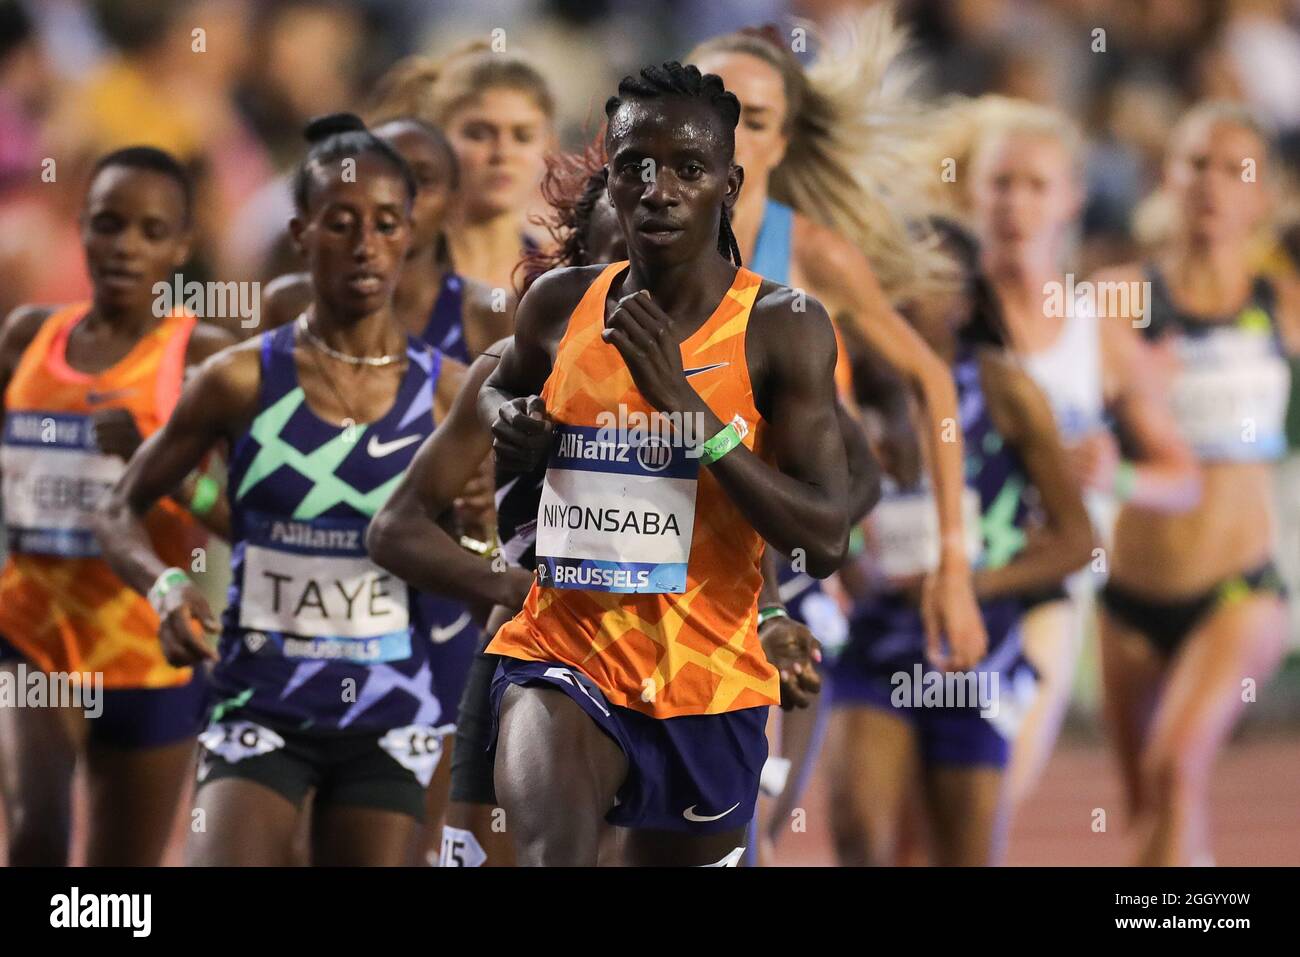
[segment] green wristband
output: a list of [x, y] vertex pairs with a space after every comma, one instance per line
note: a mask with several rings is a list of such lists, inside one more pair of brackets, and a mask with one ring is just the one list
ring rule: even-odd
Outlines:
[[1136, 488], [1137, 480], [1137, 467], [1131, 462], [1123, 461], [1118, 464], [1115, 472], [1112, 489], [1115, 498], [1122, 503], [1128, 501], [1132, 496]]
[[768, 621], [777, 618], [786, 617], [790, 617], [785, 607], [778, 605], [760, 608], [758, 619], [758, 624], [760, 627]]
[[220, 485], [217, 480], [205, 474], [198, 477], [188, 507], [189, 511], [195, 516], [202, 517], [210, 513], [220, 498]]
[[149, 590], [147, 598], [151, 606], [157, 614], [161, 614], [162, 601], [168, 593], [177, 587], [190, 581], [189, 576], [181, 569], [173, 566], [166, 569], [159, 575]]
[[714, 436], [703, 443], [700, 458], [702, 464], [707, 465], [712, 464], [742, 444], [744, 436], [748, 433], [748, 428], [742, 417], [738, 415]]

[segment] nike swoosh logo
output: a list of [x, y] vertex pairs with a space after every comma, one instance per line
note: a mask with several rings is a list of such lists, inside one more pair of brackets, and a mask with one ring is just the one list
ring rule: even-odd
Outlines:
[[376, 435], [372, 435], [367, 446], [367, 451], [372, 458], [383, 458], [422, 439], [422, 435], [414, 435], [386, 442], [381, 442]]
[[126, 388], [102, 392], [93, 390], [86, 392], [86, 402], [89, 404], [98, 404], [126, 397], [134, 394], [137, 390], [133, 388]]
[[439, 627], [435, 626], [430, 628], [430, 639], [435, 644], [440, 644], [450, 639], [460, 632], [471, 619], [470, 613], [466, 611], [451, 624]]
[[684, 370], [684, 377], [688, 378], [695, 375], [710, 371], [730, 365], [730, 362], [722, 362]]
[[683, 813], [683, 817], [687, 820], [693, 822], [710, 822], [719, 820], [739, 807], [739, 801], [734, 806], [719, 814], [711, 816], [699, 815], [695, 813], [695, 804], [688, 808]]

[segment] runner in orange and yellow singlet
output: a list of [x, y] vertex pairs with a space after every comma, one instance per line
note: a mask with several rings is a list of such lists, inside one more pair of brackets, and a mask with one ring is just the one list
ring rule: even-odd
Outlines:
[[498, 724], [496, 783], [521, 864], [595, 864], [601, 817], [630, 831], [625, 847], [629, 863], [736, 865], [740, 857], [767, 749], [764, 731], [768, 707], [779, 702], [779, 679], [756, 634], [764, 540], [787, 554], [799, 549], [811, 573], [825, 576], [840, 563], [847, 543], [847, 471], [834, 400], [835, 337], [823, 307], [742, 268], [726, 214], [739, 195], [744, 172], [732, 162], [739, 105], [717, 77], [671, 62], [625, 79], [608, 105], [609, 195], [628, 241], [629, 263], [556, 270], [538, 280], [520, 302], [514, 343], [487, 384], [511, 396], [494, 427], [499, 467], [526, 470], [549, 455], [537, 527], [538, 579], [519, 614], [499, 631], [487, 650], [504, 657], [492, 688]]
[[[228, 334], [181, 311], [155, 310], [154, 285], [167, 282], [189, 256], [191, 185], [177, 161], [157, 150], [136, 146], [107, 155], [95, 167], [82, 218], [83, 242], [94, 287], [93, 301], [53, 308], [28, 306], [11, 313], [0, 332], [0, 391], [4, 424], [0, 456], [9, 557], [0, 574], [0, 668], [24, 685], [37, 673], [82, 688], [80, 702], [47, 700], [37, 707], [0, 708], [0, 762], [10, 863], [67, 864], [73, 768], [84, 751], [89, 776], [90, 818], [87, 864], [157, 864], [162, 854], [201, 717], [203, 685], [189, 670], [169, 667], [157, 642], [158, 618], [146, 599], [125, 586], [101, 558], [92, 523], [96, 503], [143, 440], [160, 428], [176, 403], [185, 369], [233, 341]], [[190, 511], [221, 527], [225, 506], [213, 479], [193, 474], [147, 518], [152, 537], [175, 563], [187, 565], [202, 536]]]

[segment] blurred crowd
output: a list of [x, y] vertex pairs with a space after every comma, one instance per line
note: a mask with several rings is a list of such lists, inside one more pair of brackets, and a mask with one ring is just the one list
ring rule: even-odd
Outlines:
[[[0, 0], [0, 310], [25, 302], [68, 301], [88, 294], [75, 219], [86, 171], [96, 155], [133, 142], [162, 146], [189, 163], [199, 182], [198, 246], [186, 278], [265, 279], [280, 266], [272, 254], [290, 212], [282, 174], [302, 155], [301, 127], [313, 115], [357, 106], [377, 77], [406, 53], [439, 53], [476, 36], [528, 52], [555, 87], [561, 146], [577, 146], [595, 132], [603, 100], [621, 76], [645, 62], [672, 58], [707, 36], [748, 24], [799, 17], [822, 24], [868, 0], [188, 0]], [[1084, 270], [1128, 257], [1159, 218], [1141, 203], [1158, 180], [1160, 158], [1173, 120], [1190, 103], [1209, 95], [1246, 101], [1272, 130], [1292, 180], [1278, 209], [1276, 258], [1300, 257], [1294, 182], [1300, 165], [1300, 0], [902, 0], [901, 9], [915, 36], [915, 53], [925, 94], [1000, 92], [1061, 107], [1083, 124], [1088, 136], [1088, 196], [1079, 261]]]

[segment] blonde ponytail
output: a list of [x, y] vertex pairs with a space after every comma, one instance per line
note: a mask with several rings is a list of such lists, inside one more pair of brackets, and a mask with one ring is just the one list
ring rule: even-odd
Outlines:
[[824, 42], [816, 58], [806, 70], [794, 55], [786, 38], [773, 29], [735, 33], [709, 40], [690, 53], [691, 60], [716, 52], [744, 53], [760, 59], [780, 72], [786, 90], [788, 148], [782, 163], [771, 173], [771, 196], [852, 241], [868, 258], [887, 294], [894, 300], [921, 294], [951, 281], [952, 265], [919, 226], [928, 211], [914, 201], [925, 190], [905, 144], [920, 134], [920, 106], [906, 93], [914, 74], [909, 72], [884, 80], [910, 41], [906, 31], [898, 24], [892, 3], [879, 3], [850, 19], [840, 19], [823, 36], [802, 21], [796, 27]]

